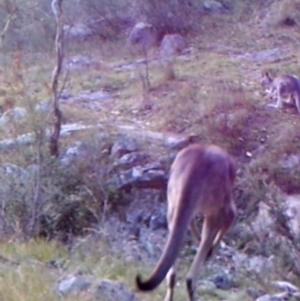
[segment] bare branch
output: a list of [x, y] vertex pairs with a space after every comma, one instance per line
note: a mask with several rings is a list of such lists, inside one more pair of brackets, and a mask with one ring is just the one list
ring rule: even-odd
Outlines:
[[16, 3], [17, 2], [13, 1], [7, 4], [8, 15], [6, 19], [5, 24], [0, 34], [0, 49], [1, 47], [2, 49], [5, 37], [5, 36], [8, 30], [12, 20], [15, 14], [16, 10]]
[[49, 146], [50, 154], [57, 157], [59, 154], [59, 146], [58, 146], [60, 134], [62, 115], [61, 111], [59, 107], [59, 96], [58, 89], [59, 77], [62, 69], [62, 65], [64, 56], [63, 43], [63, 21], [62, 19], [63, 15], [62, 8], [62, 4], [63, 0], [53, 0], [51, 5], [54, 16], [55, 16], [57, 27], [55, 43], [56, 59], [56, 65], [53, 71], [52, 76], [51, 86], [53, 105], [53, 116], [54, 118], [52, 132], [50, 136], [50, 144]]

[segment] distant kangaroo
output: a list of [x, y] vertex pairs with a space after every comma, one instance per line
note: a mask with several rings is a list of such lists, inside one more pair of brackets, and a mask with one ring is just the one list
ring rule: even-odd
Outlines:
[[299, 78], [293, 75], [281, 75], [273, 79], [268, 71], [263, 76], [260, 84], [268, 89], [268, 97], [272, 98], [276, 98], [276, 104], [271, 104], [267, 105], [269, 106], [277, 108], [282, 108], [284, 103], [289, 103], [293, 104], [299, 114], [300, 114], [300, 85]]
[[167, 189], [168, 207], [167, 215], [169, 234], [167, 241], [162, 254], [152, 274], [147, 280], [143, 281], [140, 275], [137, 275], [136, 280], [137, 288], [142, 291], [149, 291], [155, 289], [163, 280], [166, 276], [168, 289], [164, 301], [173, 301], [174, 288], [176, 283], [175, 261], [178, 256], [189, 226], [195, 232], [195, 219], [198, 214], [202, 214], [204, 218], [200, 243], [192, 265], [186, 277], [186, 285], [189, 298], [190, 301], [195, 301], [195, 291], [198, 278], [202, 267], [205, 263], [212, 255], [218, 244], [235, 219], [236, 211], [235, 205], [231, 198], [231, 194], [236, 174], [235, 163], [229, 154], [221, 148], [215, 145], [203, 146], [199, 144], [194, 144], [185, 148], [178, 153], [171, 167], [170, 176]]

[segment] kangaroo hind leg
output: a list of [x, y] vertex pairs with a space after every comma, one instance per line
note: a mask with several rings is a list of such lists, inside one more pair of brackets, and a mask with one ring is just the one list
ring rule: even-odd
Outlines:
[[225, 233], [226, 233], [233, 223], [235, 219], [236, 215], [236, 209], [234, 204], [230, 202], [230, 206], [226, 209], [228, 210], [224, 210], [222, 214], [222, 220], [221, 218], [222, 223], [221, 227], [216, 236], [214, 240], [212, 245], [207, 254], [206, 261], [210, 259], [211, 258]]
[[200, 272], [201, 268], [204, 264], [211, 249], [212, 245], [221, 226], [219, 221], [218, 216], [206, 216], [203, 223], [202, 230], [201, 241], [191, 267], [186, 278], [186, 282], [187, 290], [189, 298], [189, 301], [195, 301], [195, 291], [197, 279]]
[[[176, 270], [175, 263], [170, 269], [167, 274], [166, 277], [167, 288], [167, 292], [165, 296], [164, 301], [173, 301], [174, 291], [175, 286], [176, 282]], [[167, 217], [168, 223], [168, 228], [170, 234], [174, 225], [174, 221], [175, 209], [173, 206], [169, 205]]]

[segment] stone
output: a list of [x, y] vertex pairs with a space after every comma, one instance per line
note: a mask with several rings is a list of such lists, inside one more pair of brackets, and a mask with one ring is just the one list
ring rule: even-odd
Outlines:
[[167, 221], [166, 214], [162, 212], [158, 212], [154, 214], [150, 217], [150, 220], [149, 225], [152, 230], [156, 230], [161, 228], [166, 229], [167, 229]]
[[174, 55], [179, 54], [187, 47], [187, 42], [185, 38], [182, 35], [178, 34], [168, 34], [163, 37], [163, 38], [160, 45], [160, 56], [165, 57]]
[[282, 159], [281, 159], [279, 163], [281, 167], [288, 169], [293, 169], [297, 168], [299, 171], [300, 167], [300, 154], [291, 154], [289, 155], [285, 154]]
[[25, 108], [19, 107], [15, 107], [15, 108], [5, 111], [0, 118], [0, 126], [5, 126], [9, 123], [11, 122], [14, 123], [19, 123], [23, 121], [27, 114], [27, 110]]
[[128, 153], [123, 155], [120, 159], [116, 161], [113, 165], [115, 168], [119, 168], [126, 169], [131, 168], [136, 165], [139, 165], [147, 163], [150, 161], [150, 155], [142, 152], [135, 152], [131, 153]]
[[67, 39], [69, 39], [73, 41], [84, 41], [86, 40], [93, 35], [93, 33], [90, 28], [86, 25], [82, 23], [76, 23], [72, 25], [64, 25], [63, 30]]
[[87, 148], [85, 144], [84, 146], [84, 143], [80, 141], [75, 141], [77, 142], [72, 143], [72, 145], [67, 148], [67, 149], [62, 156], [61, 155], [60, 162], [64, 165], [69, 165], [74, 162], [74, 160], [78, 159], [78, 158], [83, 156], [86, 157], [87, 155]]
[[71, 274], [63, 277], [57, 281], [56, 286], [56, 290], [60, 295], [65, 297], [66, 296], [70, 295], [70, 294], [82, 291], [87, 290], [92, 284], [88, 279], [79, 273], [75, 273], [77, 274]]
[[159, 163], [155, 164], [154, 163], [141, 166], [136, 166], [128, 170], [121, 172], [117, 175], [114, 176], [108, 180], [107, 185], [121, 191], [128, 192], [132, 191], [134, 189], [156, 189], [160, 190], [166, 188], [168, 176], [163, 167]]
[[145, 47], [151, 47], [157, 45], [158, 41], [158, 35], [153, 25], [146, 22], [139, 22], [134, 26], [129, 35], [128, 39], [130, 44], [133, 45], [139, 45]]
[[274, 281], [273, 284], [276, 288], [283, 290], [290, 293], [291, 294], [299, 296], [299, 288], [292, 284], [286, 281]]
[[119, 158], [128, 153], [138, 151], [139, 147], [136, 141], [132, 138], [128, 136], [124, 135], [123, 135], [119, 137], [116, 142], [112, 145], [110, 155], [115, 158]]
[[139, 301], [139, 299], [135, 296], [133, 292], [128, 289], [124, 284], [118, 281], [108, 280], [105, 279], [98, 282], [97, 287], [95, 294], [95, 299], [101, 301]]
[[217, 289], [225, 290], [229, 290], [233, 288], [235, 285], [235, 284], [231, 276], [232, 275], [222, 273], [214, 276], [209, 279], [210, 281], [214, 283]]
[[300, 195], [287, 195], [285, 198], [285, 212], [288, 218], [288, 225], [291, 232], [292, 232], [297, 238], [300, 233]]
[[44, 100], [43, 100], [39, 102], [35, 105], [35, 111], [41, 113], [46, 113], [50, 112], [51, 108], [51, 101], [50, 99], [46, 99]]
[[205, 10], [212, 12], [218, 12], [225, 8], [223, 4], [221, 2], [213, 0], [207, 0], [209, 1], [204, 1], [203, 6]]

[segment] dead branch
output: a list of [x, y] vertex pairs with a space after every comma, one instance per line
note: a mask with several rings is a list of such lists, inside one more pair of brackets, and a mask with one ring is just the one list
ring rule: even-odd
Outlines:
[[62, 114], [59, 105], [59, 96], [58, 89], [59, 77], [62, 69], [62, 65], [64, 56], [63, 43], [63, 23], [62, 16], [63, 18], [62, 8], [62, 4], [63, 0], [53, 0], [51, 6], [52, 6], [52, 10], [56, 20], [56, 34], [55, 43], [56, 61], [56, 65], [52, 73], [51, 88], [52, 93], [53, 109], [53, 124], [51, 133], [50, 137], [50, 141], [49, 150], [51, 155], [57, 157], [59, 154], [59, 141], [62, 118]]
[[8, 30], [12, 20], [15, 14], [16, 10], [16, 2], [14, 1], [10, 2], [12, 3], [8, 3], [11, 5], [7, 5], [8, 15], [6, 18], [5, 24], [0, 34], [0, 49], [1, 47], [2, 49], [5, 37], [5, 36]]

